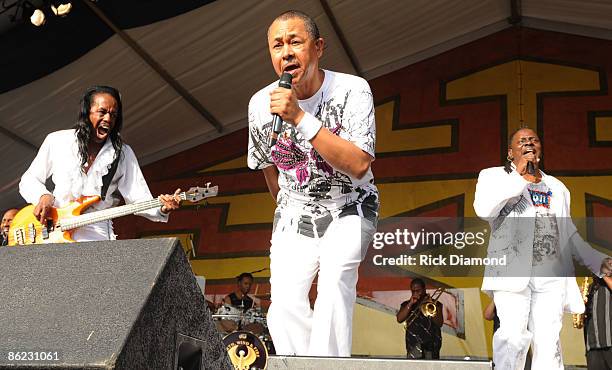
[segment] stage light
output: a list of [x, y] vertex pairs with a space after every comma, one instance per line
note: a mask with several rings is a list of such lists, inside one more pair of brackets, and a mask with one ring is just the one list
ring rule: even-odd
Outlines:
[[40, 26], [44, 25], [46, 21], [46, 17], [43, 11], [39, 9], [35, 9], [32, 14], [30, 18], [31, 23], [36, 26]]
[[68, 14], [71, 10], [72, 6], [71, 2], [68, 2], [62, 3], [62, 1], [52, 1], [50, 7], [53, 13], [57, 16], [64, 16]]
[[[60, 17], [66, 17], [72, 10], [73, 6], [71, 0], [17, 0], [7, 3], [7, 0], [0, 0], [0, 15], [9, 12], [8, 17], [10, 22], [17, 23], [25, 22], [29, 18], [31, 23], [36, 26], [42, 26], [54, 15]], [[87, 0], [97, 4], [98, 0]]]

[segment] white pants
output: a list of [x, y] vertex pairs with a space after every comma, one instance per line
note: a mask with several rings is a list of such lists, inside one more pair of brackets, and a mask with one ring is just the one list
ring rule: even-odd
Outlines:
[[[372, 223], [356, 215], [351, 215], [332, 220], [322, 237], [318, 237], [316, 231], [313, 238], [297, 233], [297, 218], [286, 216], [280, 218], [272, 235], [270, 259], [271, 279], [271, 305], [268, 312], [267, 321], [277, 354], [283, 355], [338, 356], [347, 357], [351, 355], [353, 307], [356, 299], [356, 285], [358, 277], [358, 268], [375, 231]], [[308, 293], [318, 271], [317, 297], [313, 312], [311, 308]]]
[[494, 300], [500, 325], [493, 338], [493, 361], [497, 370], [523, 370], [527, 353], [531, 342], [533, 355], [531, 369], [536, 370], [550, 370], [563, 369], [563, 364], [559, 334], [562, 326], [563, 307], [566, 278], [532, 277], [527, 287], [519, 292], [494, 291]]

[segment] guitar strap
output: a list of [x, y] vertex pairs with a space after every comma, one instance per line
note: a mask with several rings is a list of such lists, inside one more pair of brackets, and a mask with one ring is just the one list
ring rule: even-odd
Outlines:
[[118, 165], [120, 155], [117, 155], [110, 166], [109, 170], [107, 174], [103, 176], [102, 181], [103, 183], [100, 196], [101, 196], [101, 200], [104, 201], [108, 190], [108, 188], [116, 172]]

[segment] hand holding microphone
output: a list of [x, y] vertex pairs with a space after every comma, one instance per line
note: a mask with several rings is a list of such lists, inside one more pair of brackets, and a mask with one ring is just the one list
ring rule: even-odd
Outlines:
[[522, 157], [522, 161], [524, 161], [527, 163], [523, 163], [523, 166], [520, 166], [523, 168], [522, 173], [525, 174], [525, 173], [534, 176], [536, 176], [536, 167], [535, 163], [539, 162], [539, 158], [537, 158], [535, 153], [534, 151], [530, 151], [525, 153]]
[[534, 165], [532, 161], [528, 161], [530, 162], [527, 162], [527, 171], [530, 175], [534, 175], [535, 177], [535, 169]]
[[[280, 134], [282, 130], [282, 125], [283, 119], [277, 113], [273, 114], [272, 128], [272, 132], [269, 138], [269, 148], [275, 145]], [[279, 83], [279, 87], [287, 89], [291, 89], [292, 76], [290, 73], [284, 72], [281, 76]]]

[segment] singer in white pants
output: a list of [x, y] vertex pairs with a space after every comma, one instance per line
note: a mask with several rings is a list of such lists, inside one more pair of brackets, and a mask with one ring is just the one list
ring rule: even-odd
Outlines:
[[487, 252], [489, 258], [507, 257], [507, 264], [502, 266], [486, 265], [482, 291], [492, 294], [500, 321], [500, 327], [493, 338], [493, 359], [497, 370], [522, 370], [529, 345], [533, 350], [532, 369], [563, 369], [562, 354], [559, 341], [563, 312], [582, 313], [585, 308], [576, 282], [573, 262], [574, 258], [599, 276], [610, 274], [612, 270], [612, 258], [594, 249], [581, 238], [570, 216], [570, 192], [561, 181], [543, 172], [538, 166], [542, 148], [538, 135], [532, 129], [522, 128], [512, 134], [508, 143], [508, 157], [504, 167], [495, 167], [482, 170], [477, 181], [474, 205], [476, 215], [489, 222], [491, 231]]
[[[309, 237], [297, 233], [297, 219], [290, 216], [280, 217], [272, 237], [271, 266], [272, 303], [268, 313], [268, 323], [277, 353], [288, 354], [306, 354], [312, 356], [350, 356], [351, 347], [353, 307], [356, 299], [357, 270], [374, 232], [374, 224], [358, 215], [349, 215], [332, 221], [322, 237]], [[318, 270], [317, 297], [313, 312], [310, 306], [308, 294]]]
[[562, 277], [532, 277], [527, 287], [519, 292], [499, 291], [492, 292], [500, 321], [511, 324], [502, 326], [495, 332], [493, 339], [494, 355], [493, 359], [496, 369], [523, 369], [530, 344], [532, 342], [532, 369], [561, 370], [563, 366], [560, 338], [560, 333], [562, 326], [563, 308], [567, 279]]
[[[253, 95], [249, 103], [249, 130], [248, 167], [263, 171], [268, 189], [277, 204], [271, 246], [271, 306], [268, 316], [268, 323], [277, 354], [291, 355], [350, 356], [352, 316], [356, 294], [357, 270], [375, 230], [378, 216], [378, 194], [370, 166], [375, 154], [375, 118], [372, 94], [368, 82], [359, 77], [319, 68], [319, 60], [323, 54], [325, 44], [313, 19], [300, 11], [288, 11], [275, 18], [268, 30], [268, 46], [274, 70], [284, 83], [274, 81]], [[308, 297], [311, 284], [318, 273], [317, 297], [313, 313]]]

